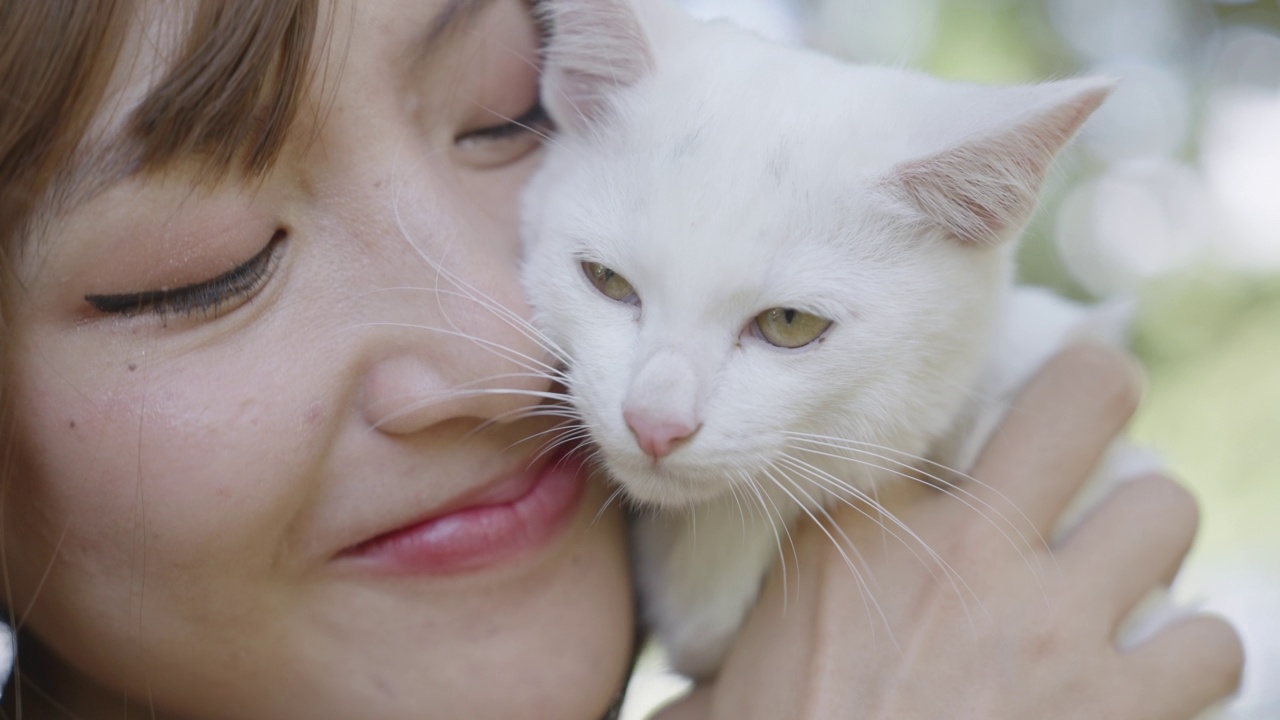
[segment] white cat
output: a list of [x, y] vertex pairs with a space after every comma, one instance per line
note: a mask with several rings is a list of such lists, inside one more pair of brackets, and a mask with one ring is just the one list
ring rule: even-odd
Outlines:
[[681, 673], [712, 674], [757, 593], [763, 575], [786, 543], [777, 534], [801, 512], [813, 512], [897, 478], [906, 465], [926, 456], [949, 467], [967, 468], [1011, 393], [1072, 333], [1089, 324], [1083, 312], [1045, 294], [1011, 289], [1013, 244], [1034, 209], [1040, 185], [1053, 159], [1111, 90], [1108, 80], [1073, 80], [1026, 87], [996, 88], [946, 82], [906, 70], [847, 65], [805, 50], [771, 44], [727, 25], [701, 23], [660, 1], [550, 0], [544, 3], [552, 34], [545, 56], [543, 99], [559, 130], [525, 198], [526, 284], [538, 327], [565, 353], [568, 391], [610, 474], [645, 511], [635, 522], [635, 552], [644, 612]]

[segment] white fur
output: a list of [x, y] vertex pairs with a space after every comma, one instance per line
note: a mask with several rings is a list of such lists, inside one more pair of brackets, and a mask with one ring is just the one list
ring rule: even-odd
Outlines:
[[[797, 432], [836, 437], [899, 459], [927, 457], [965, 469], [1013, 392], [1066, 337], [1089, 326], [1086, 312], [1032, 291], [1011, 293], [1012, 243], [1029, 217], [1048, 164], [1110, 90], [1105, 80], [1079, 80], [1016, 88], [993, 88], [947, 82], [904, 70], [847, 65], [804, 50], [773, 45], [727, 25], [698, 23], [660, 1], [633, 8], [627, 0], [549, 0], [553, 36], [547, 51], [544, 96], [560, 130], [525, 198], [526, 284], [538, 326], [568, 355], [568, 389], [610, 473], [645, 512], [635, 522], [635, 553], [645, 613], [681, 672], [712, 674], [757, 593], [761, 578], [787, 541], [779, 534], [797, 516], [894, 480], [901, 465], [796, 441]], [[771, 347], [748, 330], [754, 316], [773, 307], [796, 308], [835, 321], [823, 339], [797, 351]], [[656, 461], [641, 449], [622, 415], [629, 408], [700, 426], [673, 454]], [[632, 282], [639, 304], [612, 301], [593, 288], [580, 265], [602, 263]], [[804, 478], [797, 460], [839, 481], [841, 487]]]

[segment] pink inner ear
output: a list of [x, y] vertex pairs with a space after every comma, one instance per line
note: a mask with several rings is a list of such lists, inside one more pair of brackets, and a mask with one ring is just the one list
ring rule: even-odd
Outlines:
[[546, 0], [543, 11], [552, 34], [544, 54], [546, 59], [543, 83], [543, 101], [552, 117], [563, 126], [581, 129], [602, 119], [608, 109], [608, 98], [612, 92], [635, 84], [652, 71], [654, 64], [648, 39], [639, 18], [627, 0]]
[[927, 218], [965, 244], [991, 244], [1011, 239], [1028, 219], [1034, 209], [1041, 186], [1052, 161], [1109, 93], [1110, 86], [1096, 84], [1083, 91], [1078, 91], [1063, 101], [1025, 120], [920, 160], [908, 162], [895, 171], [893, 181], [912, 204]]
[[1020, 226], [1033, 209], [1043, 174], [1052, 156], [1042, 159], [1015, 144], [1000, 142], [997, 137], [969, 143], [926, 159], [906, 164], [899, 168], [898, 179], [907, 196], [924, 215], [959, 240], [972, 244], [997, 242], [1011, 229]]

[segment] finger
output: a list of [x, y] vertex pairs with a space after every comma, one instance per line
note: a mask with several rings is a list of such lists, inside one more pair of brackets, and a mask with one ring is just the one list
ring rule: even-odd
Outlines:
[[[1136, 675], [1128, 685], [1145, 693], [1138, 701], [1145, 712], [1134, 717], [1167, 719], [1194, 717], [1198, 712], [1237, 691], [1240, 685], [1244, 660], [1244, 650], [1240, 637], [1234, 628], [1222, 618], [1206, 615], [1196, 615], [1171, 625], [1129, 653], [1124, 660]], [[1162, 688], [1162, 692], [1152, 693], [1150, 688]]]
[[1076, 494], [1110, 442], [1119, 433], [1137, 408], [1141, 382], [1135, 364], [1120, 352], [1091, 342], [1071, 345], [1050, 360], [1016, 398], [1012, 407], [978, 460], [972, 475], [1001, 493], [1025, 515], [1042, 535], [1047, 535], [1071, 498]]
[[1067, 536], [1057, 553], [1060, 566], [1080, 592], [1110, 600], [1101, 608], [1113, 614], [1116, 625], [1156, 586], [1168, 584], [1176, 574], [1192, 544], [1198, 526], [1199, 514], [1195, 499], [1183, 486], [1163, 476], [1149, 475], [1122, 483]]

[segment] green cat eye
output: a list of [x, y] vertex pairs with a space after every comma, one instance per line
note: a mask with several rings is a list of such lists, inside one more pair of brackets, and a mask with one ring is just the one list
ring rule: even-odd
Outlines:
[[790, 308], [774, 308], [765, 311], [755, 318], [754, 327], [756, 334], [767, 342], [778, 347], [792, 349], [803, 347], [817, 340], [832, 326], [832, 321], [815, 315]]
[[590, 262], [583, 262], [582, 266], [588, 278], [597, 289], [607, 297], [616, 301], [632, 304], [638, 304], [638, 298], [632, 285], [623, 277], [612, 270], [598, 263]]

